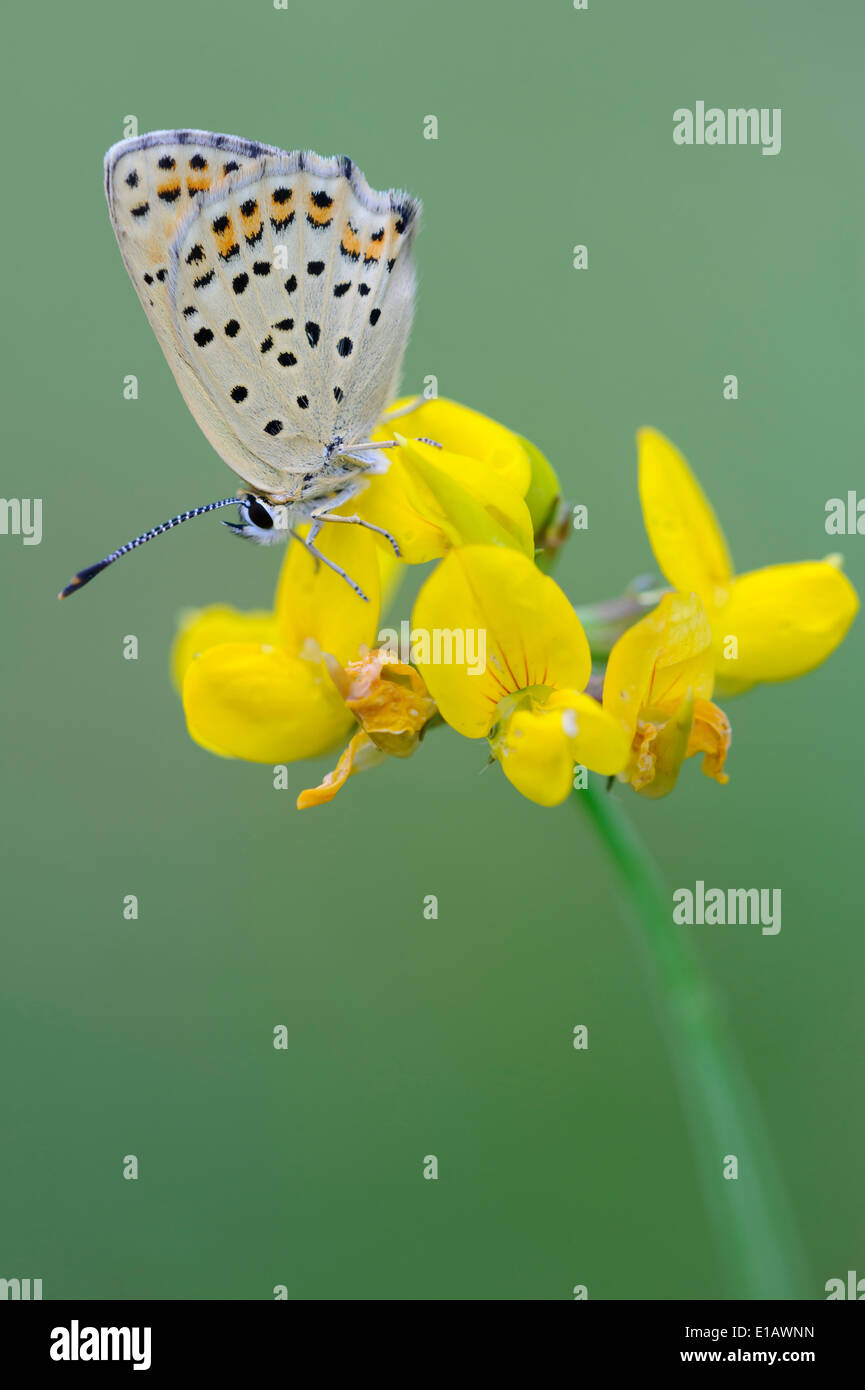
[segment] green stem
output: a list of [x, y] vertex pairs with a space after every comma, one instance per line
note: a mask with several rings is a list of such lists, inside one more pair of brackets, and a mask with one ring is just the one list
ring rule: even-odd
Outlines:
[[[603, 792], [592, 779], [588, 787], [572, 793], [589, 817], [610, 860], [648, 960], [689, 1127], [704, 1195], [726, 1272], [727, 1297], [746, 1299], [792, 1299], [812, 1297], [798, 1242], [750, 1084], [726, 1034], [722, 1016], [683, 929], [672, 922], [672, 900], [654, 862], [612, 795]], [[726, 1154], [738, 1158], [738, 1180], [725, 1180], [721, 1172]]]

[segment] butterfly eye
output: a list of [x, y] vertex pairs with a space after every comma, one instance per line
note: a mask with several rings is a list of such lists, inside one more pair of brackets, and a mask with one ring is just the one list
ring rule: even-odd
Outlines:
[[268, 530], [273, 528], [273, 517], [265, 507], [253, 497], [246, 500], [246, 508], [249, 521], [259, 529]]

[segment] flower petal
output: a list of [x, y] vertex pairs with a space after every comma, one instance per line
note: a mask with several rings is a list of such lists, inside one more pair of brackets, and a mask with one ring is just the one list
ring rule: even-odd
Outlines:
[[710, 701], [699, 699], [695, 701], [693, 728], [687, 750], [688, 757], [703, 751], [702, 773], [724, 786], [729, 780], [729, 775], [724, 772], [725, 761], [731, 745], [731, 723], [724, 711]]
[[182, 614], [172, 653], [172, 676], [179, 690], [191, 661], [201, 652], [215, 646], [235, 642], [250, 642], [271, 645], [276, 642], [276, 625], [273, 613], [262, 611], [242, 612], [227, 605], [216, 605], [198, 610], [190, 610]]
[[557, 690], [550, 695], [544, 707], [547, 711], [561, 713], [564, 731], [572, 738], [572, 758], [595, 772], [608, 776], [616, 774], [624, 767], [629, 755], [629, 741], [621, 726], [596, 700], [575, 690]]
[[667, 594], [653, 611], [626, 631], [613, 647], [606, 669], [603, 698], [604, 708], [619, 721], [631, 739], [642, 713], [649, 717], [653, 708], [668, 713], [678, 708], [690, 687], [696, 697], [709, 698], [712, 694], [714, 670], [710, 628], [704, 608], [696, 594]]
[[391, 545], [387, 543], [383, 546], [376, 546], [376, 550], [379, 569], [381, 613], [383, 613], [394, 601], [406, 572], [406, 565], [402, 560], [397, 558]]
[[669, 794], [676, 785], [681, 767], [688, 754], [694, 723], [694, 694], [689, 688], [678, 707], [662, 724], [640, 721], [633, 740], [629, 765], [623, 780], [628, 781], [637, 793], [651, 799], [658, 799]]
[[645, 526], [657, 562], [669, 582], [679, 591], [696, 591], [710, 610], [724, 601], [732, 578], [732, 565], [724, 537], [711, 506], [683, 457], [669, 440], [653, 429], [646, 428], [638, 431], [639, 488]]
[[[496, 706], [502, 697], [533, 686], [546, 686], [580, 690], [587, 684], [591, 669], [590, 652], [580, 622], [562, 590], [527, 558], [515, 550], [484, 546], [472, 546], [451, 551], [422, 587], [413, 614], [413, 632], [430, 645], [426, 661], [415, 645], [415, 661], [445, 721], [467, 737], [484, 737], [498, 717]], [[444, 641], [456, 630], [467, 649], [466, 633], [472, 636], [477, 662], [449, 660], [458, 644]], [[435, 661], [434, 640], [439, 635], [443, 660]]]
[[186, 671], [182, 693], [189, 734], [204, 748], [223, 756], [274, 764], [315, 756], [329, 750], [354, 723], [322, 663], [294, 657], [279, 647], [237, 642], [210, 648], [193, 660]]
[[[408, 440], [398, 433], [403, 446], [389, 452], [389, 468], [385, 474], [371, 476], [364, 491], [349, 508], [394, 535], [399, 543], [402, 559], [409, 563], [423, 563], [443, 555], [450, 546], [472, 543], [514, 545], [528, 555], [533, 554], [533, 536], [530, 515], [521, 495], [489, 462]], [[385, 538], [378, 538], [381, 546], [388, 544]]]
[[[371, 523], [384, 529], [397, 538], [403, 561], [408, 564], [421, 564], [440, 557], [448, 546], [438, 524], [418, 512], [408, 496], [409, 480], [405, 477], [399, 457], [401, 450], [390, 450], [389, 455], [390, 463], [387, 472], [381, 475], [370, 475], [363, 491], [349, 507]], [[380, 550], [391, 549], [385, 538], [381, 538]]]
[[430, 445], [406, 440], [399, 452], [403, 486], [409, 503], [423, 518], [437, 526], [444, 539], [444, 545], [495, 544], [517, 547], [529, 556], [535, 551], [531, 518], [522, 496], [488, 464], [480, 460], [434, 448]]
[[386, 754], [377, 748], [363, 731], [359, 731], [352, 738], [340, 758], [336, 768], [324, 776], [321, 783], [315, 788], [303, 790], [297, 798], [297, 809], [304, 809], [331, 802], [351, 775], [364, 771], [384, 760]]
[[539, 805], [550, 807], [559, 805], [568, 797], [573, 785], [574, 756], [571, 739], [564, 729], [562, 711], [519, 709], [509, 718], [500, 734], [490, 745], [508, 779], [522, 795]]
[[358, 525], [327, 523], [315, 543], [318, 549], [342, 568], [359, 585], [370, 601], [363, 602], [344, 579], [323, 563], [317, 563], [300, 541], [291, 540], [280, 576], [275, 603], [280, 644], [292, 655], [298, 655], [310, 640], [344, 664], [356, 656], [361, 644], [371, 645], [377, 636], [381, 595], [381, 578], [377, 549], [369, 531]]
[[[835, 564], [825, 561], [771, 566], [736, 577], [727, 602], [713, 618], [713, 634], [719, 690], [732, 694], [761, 681], [781, 681], [798, 677], [820, 665], [843, 640], [858, 610], [859, 601], [852, 584]], [[728, 656], [727, 652], [737, 651], [735, 659]], [[728, 638], [735, 637], [735, 647]]]
[[400, 663], [387, 648], [381, 648], [372, 652], [362, 651], [360, 658], [343, 668], [331, 657], [325, 656], [325, 664], [341, 697], [362, 728], [383, 752], [399, 757], [407, 757], [416, 749], [426, 724], [436, 715], [436, 706], [429, 696], [419, 673], [414, 667]]
[[[424, 437], [433, 439], [447, 451], [475, 459], [492, 467], [523, 498], [529, 487], [531, 467], [522, 439], [507, 428], [479, 412], [449, 400], [437, 398], [423, 401], [414, 411], [394, 422], [402, 435], [408, 438]], [[385, 421], [376, 432], [376, 439], [394, 438], [392, 427]], [[390, 409], [395, 410], [409, 403], [410, 397], [395, 402]]]

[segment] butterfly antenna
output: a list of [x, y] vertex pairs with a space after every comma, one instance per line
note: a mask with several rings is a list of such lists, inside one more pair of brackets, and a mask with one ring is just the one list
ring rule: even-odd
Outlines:
[[182, 513], [156, 527], [146, 531], [107, 556], [99, 562], [85, 568], [76, 574], [67, 586], [59, 593], [58, 598], [63, 599], [76, 592], [92, 580], [95, 576], [126, 554], [158, 536], [193, 518], [230, 505], [238, 505], [240, 499], [235, 496], [207, 504]]

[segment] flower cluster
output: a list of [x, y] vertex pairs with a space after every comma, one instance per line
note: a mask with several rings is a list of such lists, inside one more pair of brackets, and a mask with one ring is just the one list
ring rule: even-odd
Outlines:
[[[716, 702], [764, 682], [789, 680], [818, 666], [844, 639], [859, 602], [837, 559], [772, 566], [735, 576], [722, 530], [687, 463], [666, 438], [647, 428], [638, 437], [640, 499], [649, 540], [667, 585], [578, 611], [547, 571], [566, 532], [558, 479], [545, 457], [527, 441], [477, 412], [444, 400], [421, 403], [400, 419], [401, 433], [386, 474], [373, 477], [351, 512], [398, 539], [401, 560], [379, 534], [359, 526], [326, 526], [318, 546], [369, 596], [366, 604], [330, 567], [316, 565], [300, 540], [290, 542], [272, 612], [245, 613], [217, 606], [186, 616], [175, 646], [174, 667], [190, 734], [202, 747], [221, 755], [276, 765], [319, 756], [349, 741], [333, 772], [297, 798], [301, 808], [328, 803], [353, 775], [388, 757], [407, 758], [432, 727], [447, 726], [467, 738], [482, 739], [512, 785], [532, 802], [551, 807], [566, 800], [582, 768], [619, 779], [644, 796], [659, 797], [673, 789], [684, 760], [701, 753], [703, 772], [723, 785], [732, 726]], [[404, 565], [435, 563], [412, 608], [410, 653], [378, 639], [383, 608], [393, 600]], [[481, 635], [482, 665], [455, 638], [465, 632]]]

